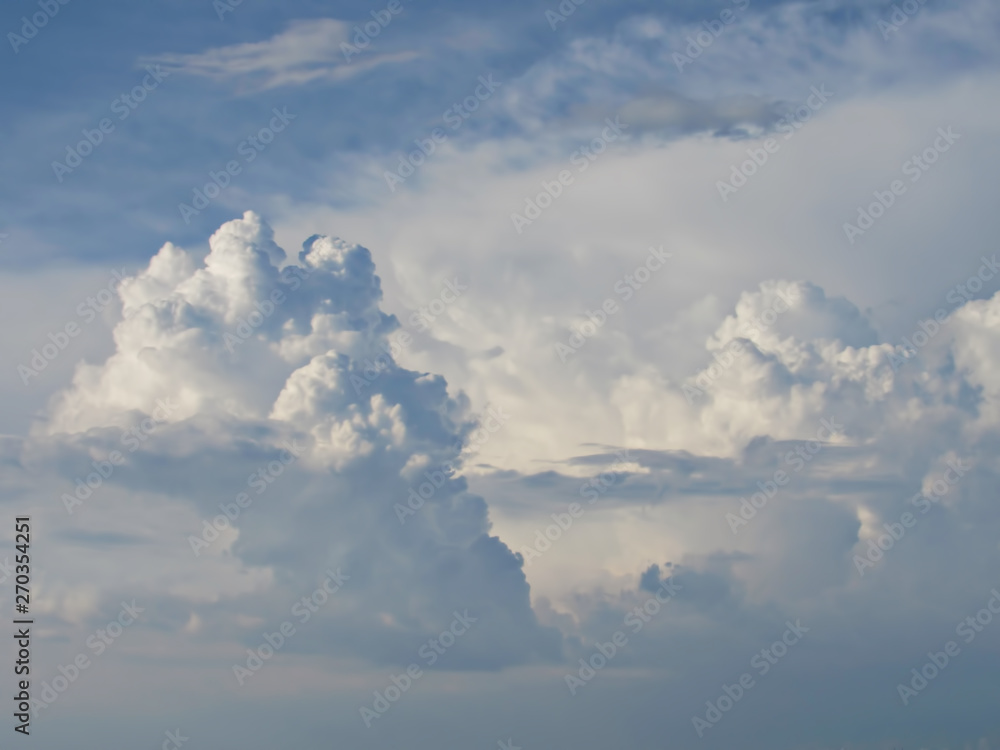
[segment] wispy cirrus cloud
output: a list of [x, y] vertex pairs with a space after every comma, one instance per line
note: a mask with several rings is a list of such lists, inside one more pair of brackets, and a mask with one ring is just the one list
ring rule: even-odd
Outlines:
[[386, 63], [406, 62], [419, 56], [416, 51], [404, 51], [386, 54], [366, 53], [345, 55], [342, 45], [352, 45], [351, 24], [335, 19], [300, 19], [291, 22], [285, 30], [264, 41], [243, 43], [209, 49], [201, 53], [181, 54], [168, 53], [143, 59], [143, 64], [159, 64], [175, 72], [201, 76], [222, 82], [236, 81], [238, 93], [253, 93], [283, 86], [300, 85], [319, 80], [339, 82]]

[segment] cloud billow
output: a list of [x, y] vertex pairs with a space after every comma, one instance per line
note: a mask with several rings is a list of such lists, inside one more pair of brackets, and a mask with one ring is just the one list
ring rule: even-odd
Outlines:
[[[392, 512], [421, 473], [447, 462], [460, 466], [461, 443], [472, 425], [465, 397], [450, 395], [443, 377], [401, 369], [388, 352], [388, 335], [399, 327], [395, 318], [378, 309], [383, 293], [368, 249], [336, 239], [312, 236], [291, 265], [261, 218], [249, 212], [216, 231], [203, 262], [167, 243], [142, 271], [120, 284], [123, 318], [114, 328], [115, 351], [104, 363], [79, 365], [72, 386], [53, 400], [49, 421], [31, 439], [39, 467], [61, 455], [67, 477], [110, 446], [119, 431], [154, 409], [158, 399], [170, 398], [176, 406], [124, 468], [108, 480], [108, 498], [155, 493], [158, 503], [191, 504], [207, 519], [243, 491], [251, 498], [224, 542], [197, 563], [210, 569], [220, 555], [234, 555], [242, 564], [270, 570], [281, 588], [297, 591], [326, 568], [342, 568], [351, 582], [292, 648], [349, 654], [384, 664], [411, 659], [413, 648], [446, 625], [455, 609], [479, 617], [479, 625], [442, 663], [442, 667], [494, 669], [517, 663], [560, 658], [561, 635], [539, 625], [529, 603], [529, 588], [517, 557], [493, 536], [484, 500], [468, 492], [461, 476], [451, 478], [404, 528]], [[275, 590], [244, 598], [220, 585], [218, 599], [236, 598], [231, 607], [204, 613], [222, 631], [233, 627], [224, 620], [241, 612], [268, 618]], [[274, 464], [288, 445], [298, 446], [298, 460], [253, 483], [254, 472]], [[359, 389], [351, 382], [377, 359], [382, 374]]]

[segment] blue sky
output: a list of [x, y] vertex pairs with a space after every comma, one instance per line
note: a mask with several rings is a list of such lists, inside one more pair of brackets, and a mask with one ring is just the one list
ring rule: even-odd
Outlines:
[[[1000, 428], [1000, 269], [995, 254], [1000, 13], [988, 0], [881, 2], [454, 3], [244, 2], [240, 4], [18, 1], [0, 11], [0, 81], [7, 95], [0, 122], [0, 291], [6, 324], [0, 331], [0, 481], [8, 514], [33, 517], [33, 731], [40, 747], [177, 746], [188, 748], [352, 747], [683, 748], [976, 748], [998, 746], [996, 669], [1000, 661], [1000, 521], [995, 504]], [[80, 653], [90, 660], [72, 680], [63, 676]], [[47, 18], [34, 36], [24, 17]]]

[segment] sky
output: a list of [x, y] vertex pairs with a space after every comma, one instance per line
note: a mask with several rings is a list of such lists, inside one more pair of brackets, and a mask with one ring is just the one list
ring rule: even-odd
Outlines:
[[[28, 642], [5, 650], [2, 733], [29, 732], [35, 748], [457, 748], [506, 749], [987, 750], [1000, 746], [1000, 521], [995, 492], [1000, 471], [1000, 271], [995, 181], [1000, 169], [1000, 7], [989, 0], [716, 0], [511, 2], [252, 0], [13, 0], [0, 9], [0, 311], [0, 503], [0, 600], [5, 611], [32, 618]], [[30, 613], [15, 612], [18, 556], [29, 556]], [[28, 516], [30, 548], [20, 550], [15, 519]]]

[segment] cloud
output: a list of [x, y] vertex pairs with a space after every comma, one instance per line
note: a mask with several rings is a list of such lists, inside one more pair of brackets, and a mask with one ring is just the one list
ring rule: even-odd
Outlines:
[[[518, 663], [561, 658], [560, 635], [538, 624], [530, 606], [528, 586], [516, 556], [492, 535], [484, 499], [468, 492], [461, 474], [445, 479], [438, 468], [445, 463], [461, 467], [461, 442], [474, 426], [466, 398], [450, 395], [442, 377], [401, 369], [387, 352], [398, 321], [378, 308], [383, 293], [368, 249], [319, 235], [307, 240], [295, 262], [279, 267], [287, 258], [260, 217], [249, 213], [217, 230], [202, 262], [170, 243], [119, 288], [124, 317], [114, 328], [115, 351], [104, 363], [79, 365], [72, 386], [53, 400], [49, 417], [18, 451], [31, 473], [54, 470], [72, 493], [72, 480], [97, 470], [113, 473], [73, 513], [84, 521], [97, 505], [106, 513], [123, 502], [212, 519], [243, 490], [254, 500], [196, 561], [205, 573], [196, 592], [182, 582], [194, 560], [192, 535], [206, 538], [201, 521], [173, 540], [183, 565], [147, 594], [159, 598], [172, 591], [168, 610], [188, 608], [181, 625], [198, 616], [204, 638], [232, 631], [240, 617], [264, 621], [280, 612], [272, 599], [331, 568], [342, 568], [351, 582], [308, 634], [297, 640], [294, 648], [365, 657], [377, 663], [406, 662], [424, 640], [446, 627], [454, 611], [468, 611], [480, 621], [449, 657], [452, 667], [495, 669]], [[423, 507], [402, 525], [397, 514], [414, 488], [430, 482], [435, 488]], [[225, 581], [235, 565], [256, 571], [255, 596]], [[82, 532], [63, 536], [82, 544], [133, 539], [123, 528], [110, 538]], [[218, 585], [213, 599], [231, 599], [224, 614], [200, 603]], [[115, 449], [127, 456], [119, 469], [111, 470], [108, 458]], [[272, 580], [283, 588], [265, 594]], [[138, 423], [140, 432], [122, 433]]]
[[160, 64], [173, 71], [205, 77], [221, 82], [236, 81], [242, 93], [251, 93], [283, 86], [301, 85], [314, 81], [340, 82], [383, 64], [404, 62], [417, 58], [417, 52], [401, 52], [382, 54], [357, 52], [358, 60], [351, 60], [346, 57], [341, 45], [350, 44], [352, 27], [347, 23], [333, 19], [306, 19], [292, 21], [286, 30], [264, 41], [239, 44], [210, 49], [200, 53], [159, 55], [145, 59], [143, 63]]
[[[690, 2], [685, 23], [585, 23], [588, 4], [552, 40], [539, 8], [525, 10], [545, 35], [544, 56], [506, 69], [500, 94], [394, 194], [381, 177], [413, 137], [426, 138], [458, 80], [502, 65], [493, 52], [440, 63], [439, 103], [418, 85], [421, 108], [393, 101], [406, 117], [387, 118], [374, 100], [345, 121], [358, 137], [300, 135], [329, 184], [317, 187], [296, 163], [276, 163], [227, 205], [268, 205], [279, 233], [252, 212], [218, 230], [205, 249], [167, 244], [119, 287], [108, 348], [69, 349], [58, 366], [86, 357], [28, 437], [0, 437], [0, 479], [10, 508], [31, 508], [37, 523], [38, 610], [47, 619], [37, 667], [44, 680], [123, 599], [138, 597], [148, 613], [113, 658], [119, 703], [141, 699], [200, 722], [198, 741], [273, 746], [264, 718], [276, 710], [295, 718], [303, 747], [334, 731], [349, 744], [432, 742], [485, 746], [517, 729], [525, 746], [762, 747], [917, 746], [960, 745], [991, 730], [996, 643], [992, 631], [975, 639], [914, 707], [902, 708], [894, 687], [986, 603], [1000, 558], [995, 495], [1000, 444], [1000, 297], [992, 277], [952, 304], [953, 284], [972, 277], [997, 220], [986, 199], [997, 162], [995, 49], [996, 5], [976, 0], [948, 10], [926, 5], [887, 41], [875, 25], [890, 10], [867, 3], [796, 4], [750, 12], [681, 72], [670, 57], [699, 32], [703, 7]], [[332, 56], [343, 27], [316, 43], [176, 64], [245, 91], [351, 74]], [[455, 609], [479, 618], [434, 674], [371, 733], [355, 711], [449, 622]], [[961, 143], [852, 249], [839, 228], [946, 124], [963, 134]], [[746, 135], [825, 82], [836, 94], [765, 166], [724, 204], [716, 187], [757, 143]], [[230, 671], [333, 567], [351, 578], [248, 688], [237, 691]], [[586, 167], [523, 235], [513, 232], [508, 216], [553, 179], [610, 112], [630, 124], [627, 137]], [[798, 617], [811, 631], [702, 742], [690, 722]], [[470, 288], [399, 352], [393, 348], [413, 307], [426, 307], [446, 278]], [[568, 697], [563, 676], [621, 628], [630, 640], [577, 696]], [[512, 416], [475, 458], [458, 446], [490, 403]], [[553, 352], [610, 297], [621, 307], [567, 362]], [[628, 300], [616, 288], [661, 243], [674, 257]], [[60, 499], [100, 467], [114, 449], [126, 457], [68, 516]], [[681, 591], [636, 633], [625, 623], [669, 575]], [[950, 315], [912, 357], [899, 344], [925, 333], [937, 307]], [[66, 287], [35, 278], [14, 282], [50, 304]], [[228, 526], [196, 557], [189, 541], [220, 517]], [[397, 513], [421, 486], [420, 507], [401, 525]], [[516, 554], [547, 539], [550, 548], [523, 566]], [[40, 343], [66, 320], [33, 323]], [[122, 224], [92, 219], [128, 247]], [[89, 672], [90, 694], [108, 695], [100, 675]], [[149, 422], [165, 399], [177, 405], [163, 421]], [[945, 489], [922, 513], [911, 500]], [[374, 250], [323, 235], [333, 227]], [[132, 451], [122, 441], [137, 426], [143, 438]], [[467, 33], [458, 46], [469, 51], [485, 37]], [[918, 521], [896, 539], [904, 512]], [[227, 522], [241, 494], [253, 502]], [[445, 461], [461, 468], [449, 479], [438, 472]], [[89, 294], [82, 279], [65, 298]], [[566, 525], [572, 502], [586, 510]], [[601, 487], [593, 505], [580, 491]]]
[[696, 101], [671, 92], [637, 98], [627, 103], [620, 110], [621, 120], [640, 130], [666, 130], [681, 133], [689, 133], [707, 130], [726, 132], [735, 131], [742, 126], [754, 126], [758, 129], [765, 128], [778, 119], [776, 107], [755, 97], [726, 97], [713, 101]]

